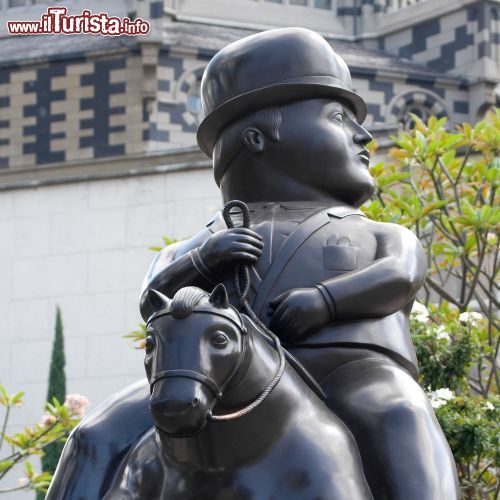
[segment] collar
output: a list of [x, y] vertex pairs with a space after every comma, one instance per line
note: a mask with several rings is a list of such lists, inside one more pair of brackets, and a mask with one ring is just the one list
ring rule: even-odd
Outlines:
[[287, 210], [321, 210], [322, 208], [330, 215], [337, 218], [343, 218], [350, 215], [356, 215], [365, 216], [363, 212], [357, 208], [340, 202], [337, 202], [330, 206], [323, 201], [302, 201], [290, 202], [269, 202], [249, 203], [248, 206], [250, 212], [255, 212], [271, 210], [275, 208]]
[[[289, 210], [319, 210], [324, 209], [327, 214], [333, 217], [341, 219], [351, 215], [356, 215], [366, 217], [362, 211], [355, 207], [345, 204], [339, 202], [329, 207], [325, 206], [325, 202], [315, 201], [304, 201], [290, 202], [260, 202], [247, 204], [251, 213], [266, 211], [270, 211], [274, 208]], [[227, 227], [222, 216], [222, 211], [219, 211], [206, 226], [212, 233]]]

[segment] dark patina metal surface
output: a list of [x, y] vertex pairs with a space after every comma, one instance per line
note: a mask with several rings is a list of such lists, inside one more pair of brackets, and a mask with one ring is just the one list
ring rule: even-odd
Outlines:
[[[409, 316], [415, 296], [424, 279], [427, 265], [419, 242], [413, 234], [400, 226], [370, 221], [358, 209], [373, 194], [374, 182], [368, 170], [369, 156], [365, 147], [372, 137], [360, 124], [366, 113], [363, 99], [353, 92], [349, 71], [344, 62], [317, 33], [292, 27], [254, 35], [225, 47], [209, 64], [201, 86], [206, 115], [198, 134], [200, 146], [214, 160], [214, 174], [225, 202], [237, 199], [249, 204], [250, 228], [227, 228], [221, 213], [193, 238], [165, 248], [153, 262], [145, 280], [141, 304], [142, 316], [147, 319], [155, 309], [148, 297], [152, 287], [171, 298], [183, 287], [194, 285], [210, 292], [219, 281], [225, 283], [231, 304], [238, 306], [238, 294], [234, 286], [234, 266], [251, 265], [248, 301], [260, 319], [275, 332], [293, 355], [307, 368], [326, 394], [329, 418], [340, 418], [355, 439], [362, 466], [357, 466], [349, 440], [344, 479], [313, 497], [299, 488], [293, 498], [356, 498], [363, 494], [364, 476], [375, 499], [422, 500], [452, 500], [459, 497], [453, 458], [425, 394], [416, 382], [417, 363], [409, 332]], [[119, 489], [129, 460], [167, 473], [161, 453], [170, 447], [177, 460], [197, 461], [207, 490], [183, 498], [283, 498], [293, 482], [323, 474], [320, 464], [310, 469], [309, 456], [332, 444], [317, 415], [308, 417], [300, 400], [294, 401], [295, 413], [288, 411], [288, 395], [269, 412], [257, 410], [244, 417], [253, 420], [252, 433], [244, 425], [244, 419], [237, 420], [238, 431], [214, 438], [207, 429], [201, 441], [156, 440], [149, 411], [149, 383], [143, 382], [115, 397], [84, 421], [68, 441], [48, 499], [99, 498], [113, 485]], [[237, 484], [239, 459], [246, 464], [250, 454], [255, 458], [253, 473], [242, 485], [246, 488], [254, 482], [260, 485], [244, 494], [234, 489], [226, 496], [215, 496], [212, 482], [202, 464], [227, 472], [228, 485]], [[293, 446], [285, 453], [272, 445], [309, 433], [313, 437], [305, 457], [300, 446]], [[168, 498], [151, 483], [149, 492], [121, 498]], [[229, 466], [228, 457], [236, 450], [239, 458]], [[174, 474], [179, 494], [182, 490], [180, 476]], [[269, 401], [281, 394], [278, 383]], [[289, 481], [279, 474], [287, 469]], [[309, 389], [307, 398], [316, 398]]]

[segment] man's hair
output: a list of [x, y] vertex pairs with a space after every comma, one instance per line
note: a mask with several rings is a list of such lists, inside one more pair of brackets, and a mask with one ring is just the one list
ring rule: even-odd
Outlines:
[[281, 111], [279, 107], [272, 107], [255, 112], [240, 119], [232, 123], [223, 129], [215, 144], [213, 152], [213, 163], [215, 179], [218, 185], [224, 173], [236, 157], [241, 149], [243, 144], [242, 133], [247, 127], [254, 127], [260, 130], [267, 138], [276, 142], [280, 139], [279, 134], [279, 129], [281, 125], [282, 117]]

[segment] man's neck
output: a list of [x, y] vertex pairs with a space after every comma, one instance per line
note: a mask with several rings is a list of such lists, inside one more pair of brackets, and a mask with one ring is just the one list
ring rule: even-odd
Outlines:
[[313, 186], [308, 185], [289, 176], [282, 172], [265, 165], [258, 168], [244, 165], [233, 165], [226, 172], [221, 180], [220, 187], [222, 196], [225, 203], [231, 200], [240, 200], [249, 203], [281, 202], [285, 203], [302, 202], [313, 203], [317, 206], [329, 207], [339, 204], [347, 204], [334, 196], [324, 192]]

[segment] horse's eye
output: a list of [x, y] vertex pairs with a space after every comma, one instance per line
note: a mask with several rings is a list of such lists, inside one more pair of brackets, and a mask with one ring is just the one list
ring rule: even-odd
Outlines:
[[225, 346], [228, 342], [228, 338], [225, 334], [221, 332], [218, 332], [213, 335], [211, 339], [211, 343], [215, 346], [221, 348]]
[[154, 340], [153, 336], [150, 335], [145, 338], [144, 346], [145, 346], [146, 353], [150, 353], [153, 350], [154, 346]]

